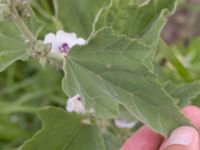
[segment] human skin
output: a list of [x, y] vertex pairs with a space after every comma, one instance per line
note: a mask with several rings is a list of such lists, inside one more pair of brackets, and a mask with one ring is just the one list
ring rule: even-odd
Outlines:
[[[127, 140], [120, 150], [200, 150], [199, 142], [200, 144], [199, 134], [197, 130], [192, 127], [187, 126], [183, 126], [176, 129], [172, 132], [168, 139], [165, 139], [160, 135], [154, 132], [149, 128], [147, 126], [143, 126]], [[182, 111], [186, 118], [190, 119], [192, 123], [197, 129], [200, 128], [200, 108], [199, 108], [195, 106], [187, 106], [182, 109]]]

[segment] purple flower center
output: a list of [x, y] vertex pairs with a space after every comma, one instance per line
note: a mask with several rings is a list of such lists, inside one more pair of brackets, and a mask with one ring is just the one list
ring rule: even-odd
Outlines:
[[59, 51], [62, 53], [67, 53], [69, 49], [69, 47], [67, 43], [63, 43], [59, 48]]
[[78, 101], [81, 101], [81, 97], [79, 95], [77, 98]]

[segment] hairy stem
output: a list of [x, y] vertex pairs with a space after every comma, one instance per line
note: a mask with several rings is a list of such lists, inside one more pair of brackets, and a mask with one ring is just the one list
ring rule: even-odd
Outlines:
[[13, 9], [13, 19], [15, 24], [20, 31], [24, 36], [29, 43], [34, 44], [37, 42], [37, 38], [34, 36], [26, 25], [23, 20], [20, 16], [16, 8], [14, 6]]

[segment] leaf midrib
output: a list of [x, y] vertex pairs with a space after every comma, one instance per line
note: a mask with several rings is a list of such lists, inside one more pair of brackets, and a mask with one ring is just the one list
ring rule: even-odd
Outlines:
[[[102, 78], [93, 72], [91, 71], [87, 68], [86, 68], [83, 66], [77, 63], [76, 62], [69, 59], [68, 60], [73, 63], [74, 63], [84, 69], [88, 71], [88, 73], [92, 74], [93, 75], [101, 80], [103, 80], [108, 83], [114, 86], [115, 87], [116, 87], [122, 90], [123, 91], [127, 92], [129, 94], [134, 97], [137, 97], [139, 101], [140, 100], [143, 101], [143, 102], [148, 104], [156, 108], [161, 107], [156, 105], [158, 104], [153, 105], [155, 104], [149, 103], [146, 101], [142, 99], [136, 95], [133, 94], [135, 93], [131, 93], [131, 92], [121, 88], [121, 87], [118, 86], [111, 82], [106, 80], [107, 79]], [[163, 109], [159, 109], [162, 114], [164, 114], [164, 115], [169, 117], [170, 118], [173, 120], [174, 120], [177, 122], [179, 122], [179, 120], [177, 119], [173, 119], [175, 118], [172, 119], [173, 118], [171, 116], [166, 113], [163, 113], [161, 110]], [[124, 105], [120, 100], [116, 100], [118, 101], [122, 104]], [[143, 66], [146, 68], [144, 65]], [[80, 84], [79, 85], [80, 87]]]

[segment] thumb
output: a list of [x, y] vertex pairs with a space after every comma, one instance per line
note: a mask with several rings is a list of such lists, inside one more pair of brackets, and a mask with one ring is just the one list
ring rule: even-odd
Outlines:
[[180, 127], [174, 130], [170, 136], [163, 144], [160, 149], [161, 150], [198, 150], [200, 149], [199, 138], [199, 133], [194, 128], [186, 126], [182, 126], [184, 127]]
[[163, 150], [194, 150], [188, 147], [189, 146], [180, 145], [171, 145], [167, 147]]

